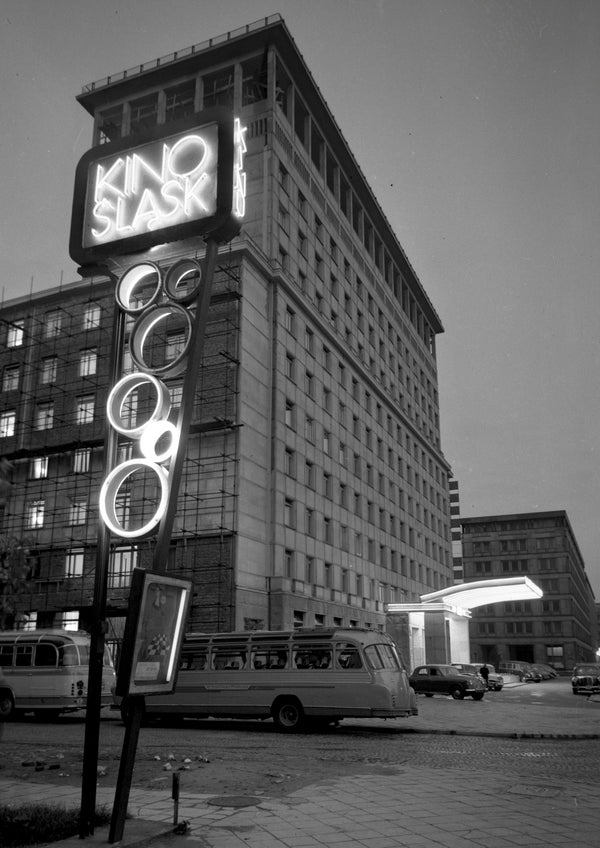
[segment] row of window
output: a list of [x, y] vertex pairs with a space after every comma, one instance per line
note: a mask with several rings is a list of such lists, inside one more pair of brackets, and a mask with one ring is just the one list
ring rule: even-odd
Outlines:
[[[81, 351], [79, 356], [78, 373], [79, 377], [88, 377], [95, 376], [97, 372], [98, 355], [95, 347]], [[59, 358], [55, 356], [42, 358], [39, 373], [40, 384], [46, 385], [56, 383], [58, 375]], [[2, 375], [2, 388], [4, 392], [17, 390], [19, 386], [21, 365], [9, 365], [4, 368]]]
[[[63, 331], [63, 322], [67, 314], [62, 310], [50, 310], [44, 314], [43, 335], [44, 339], [58, 338]], [[9, 321], [5, 321], [6, 331], [5, 343], [7, 348], [15, 348], [24, 345], [26, 323], [24, 318], [17, 318]], [[82, 319], [82, 331], [88, 331], [99, 328], [101, 320], [101, 307], [95, 303], [85, 308]]]
[[[526, 636], [541, 635], [545, 636], [560, 635], [564, 634], [564, 621], [554, 621], [536, 622], [528, 621], [506, 622], [501, 623], [493, 622], [477, 622], [476, 628], [478, 636]], [[541, 634], [540, 627], [534, 627], [536, 623], [541, 625]]]
[[472, 552], [474, 556], [493, 553], [527, 552], [529, 550], [535, 550], [540, 551], [561, 549], [563, 546], [563, 538], [559, 536], [557, 537], [542, 537], [530, 539], [525, 538], [505, 540], [487, 541], [476, 541], [472, 543]]
[[525, 572], [541, 572], [554, 571], [558, 570], [561, 561], [555, 557], [549, 558], [532, 558], [516, 560], [493, 561], [475, 561], [469, 564], [468, 569], [476, 574], [487, 575], [498, 573]]
[[[53, 402], [45, 402], [39, 404], [35, 407], [33, 421], [33, 428], [38, 431], [52, 429], [55, 425], [55, 406]], [[73, 420], [75, 424], [81, 425], [93, 423], [95, 415], [95, 398], [90, 396], [76, 398], [74, 416]], [[15, 435], [17, 419], [16, 410], [6, 410], [0, 414], [0, 438], [7, 438]]]
[[[108, 579], [108, 588], [125, 588], [130, 586], [132, 572], [137, 562], [137, 552], [135, 548], [123, 548], [112, 551], [109, 558]], [[83, 548], [74, 548], [65, 554], [64, 562], [61, 577], [68, 578], [77, 578], [82, 577], [86, 574], [91, 574], [95, 565], [95, 560], [88, 557], [86, 570], [86, 555]], [[39, 578], [40, 574], [33, 572], [32, 577]], [[76, 627], [67, 629], [78, 629]]]

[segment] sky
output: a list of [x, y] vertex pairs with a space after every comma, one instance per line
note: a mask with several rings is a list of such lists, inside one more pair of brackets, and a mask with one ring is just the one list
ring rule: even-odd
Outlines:
[[68, 249], [73, 181], [77, 161], [92, 144], [92, 119], [74, 99], [85, 84], [280, 12], [444, 326], [437, 348], [443, 452], [459, 482], [462, 516], [472, 516], [566, 509], [598, 602], [600, 598], [600, 335], [597, 327], [600, 314], [600, 1], [594, 0], [213, 0], [2, 0], [0, 7], [0, 235], [0, 302], [78, 279]]

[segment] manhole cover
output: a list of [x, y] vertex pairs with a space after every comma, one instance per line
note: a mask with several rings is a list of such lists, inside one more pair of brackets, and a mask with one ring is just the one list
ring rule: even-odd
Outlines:
[[207, 803], [211, 805], [230, 807], [244, 807], [258, 805], [261, 803], [261, 799], [253, 796], [223, 796], [209, 799]]
[[535, 797], [555, 797], [560, 794], [561, 790], [560, 788], [549, 786], [521, 785], [517, 785], [508, 790], [512, 794], [516, 794]]

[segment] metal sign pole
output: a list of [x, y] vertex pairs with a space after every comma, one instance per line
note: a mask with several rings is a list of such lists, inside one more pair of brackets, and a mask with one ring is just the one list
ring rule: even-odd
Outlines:
[[[106, 607], [110, 544], [110, 534], [104, 522], [99, 519], [97, 542], [91, 629], [86, 715], [79, 828], [79, 837], [83, 838], [94, 833], [95, 815], [101, 703], [106, 626]], [[113, 385], [120, 375], [123, 348], [124, 328], [124, 316], [120, 309], [116, 307], [113, 322], [113, 340], [109, 373]], [[118, 443], [117, 434], [107, 422], [104, 446], [105, 468], [113, 467], [116, 458]]]

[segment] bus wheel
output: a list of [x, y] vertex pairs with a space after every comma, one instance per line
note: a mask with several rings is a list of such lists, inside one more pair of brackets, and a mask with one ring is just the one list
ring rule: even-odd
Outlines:
[[2, 692], [0, 695], [0, 721], [4, 721], [12, 717], [14, 710], [14, 701], [11, 694], [8, 692]]
[[278, 699], [273, 705], [272, 710], [272, 714], [274, 722], [278, 729], [284, 732], [294, 732], [300, 729], [304, 722], [304, 713], [301, 704], [297, 699], [290, 696]]

